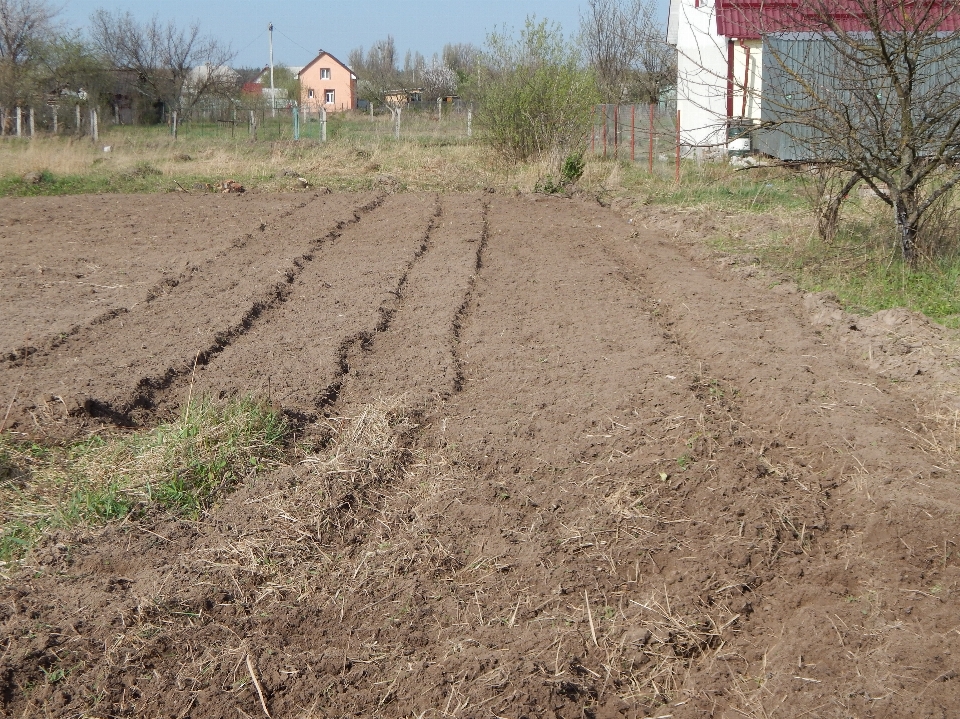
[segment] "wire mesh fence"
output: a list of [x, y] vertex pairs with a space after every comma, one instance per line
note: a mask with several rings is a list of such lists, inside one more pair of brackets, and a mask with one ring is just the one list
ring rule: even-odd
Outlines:
[[138, 123], [132, 121], [129, 114], [110, 107], [96, 109], [83, 104], [33, 108], [0, 108], [0, 135], [29, 138], [35, 136], [66, 135], [95, 136], [95, 132], [122, 131], [135, 128], [139, 135], [190, 139], [203, 138], [241, 141], [269, 141], [353, 139], [359, 141], [396, 138], [426, 144], [466, 143], [472, 136], [472, 105], [459, 100], [452, 102], [413, 102], [393, 112], [383, 105], [342, 112], [325, 112], [316, 107], [292, 105], [275, 109], [260, 103], [252, 105], [229, 101], [206, 103], [187, 112], [164, 112], [160, 122]]
[[[101, 113], [80, 104], [51, 107], [11, 109], [0, 108], [0, 126], [4, 134], [24, 136], [60, 134], [81, 135], [136, 129], [138, 135], [192, 139], [212, 139], [241, 141], [352, 140], [357, 142], [384, 141], [397, 138], [426, 145], [467, 143], [473, 140], [473, 107], [467, 102], [412, 102], [398, 110], [368, 104], [365, 109], [325, 113], [317, 107], [291, 105], [283, 108], [271, 108], [261, 103], [251, 105], [234, 101], [208, 102], [185, 113], [166, 112], [161, 123], [132, 125], [125, 121], [122, 114], [106, 107]], [[675, 172], [680, 159], [679, 118], [675, 104], [607, 104], [595, 106], [587, 149], [593, 157], [634, 162], [657, 174]]]
[[605, 104], [596, 106], [590, 138], [590, 152], [593, 156], [627, 161], [643, 164], [651, 172], [675, 171], [679, 161], [679, 116], [673, 102], [654, 105], [623, 105]]

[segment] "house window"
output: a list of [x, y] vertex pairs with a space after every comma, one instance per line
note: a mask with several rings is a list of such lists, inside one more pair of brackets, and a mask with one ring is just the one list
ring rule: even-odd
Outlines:
[[313, 89], [309, 89], [308, 92], [308, 97], [309, 99], [313, 99], [315, 95]]
[[320, 68], [320, 75], [321, 79], [325, 80], [329, 80], [331, 77], [331, 72], [330, 68]]
[[335, 104], [335, 91], [331, 89], [325, 91], [325, 104]]

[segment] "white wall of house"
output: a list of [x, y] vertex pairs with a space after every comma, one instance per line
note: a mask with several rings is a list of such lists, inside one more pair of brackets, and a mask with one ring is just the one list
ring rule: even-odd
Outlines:
[[[678, 54], [677, 108], [680, 112], [681, 140], [685, 154], [708, 154], [725, 151], [728, 116], [730, 38], [717, 35], [714, 0], [671, 0], [668, 24], [668, 42], [676, 46]], [[733, 68], [732, 117], [759, 120], [762, 59], [762, 44], [760, 40], [745, 40], [733, 39]]]
[[704, 153], [724, 149], [726, 140], [727, 88], [727, 39], [717, 35], [713, 0], [671, 0], [667, 40], [676, 44], [678, 71], [677, 94], [677, 108], [680, 114], [681, 141], [686, 153]]

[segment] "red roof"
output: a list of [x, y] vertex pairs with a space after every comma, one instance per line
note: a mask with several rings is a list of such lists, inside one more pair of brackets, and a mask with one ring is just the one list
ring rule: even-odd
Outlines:
[[759, 39], [762, 35], [777, 32], [818, 32], [830, 29], [830, 25], [835, 23], [836, 28], [846, 32], [864, 31], [869, 29], [868, 14], [882, 13], [882, 23], [886, 28], [896, 31], [921, 23], [945, 32], [960, 30], [960, 6], [953, 0], [812, 0], [717, 0], [716, 5], [718, 35], [743, 39]]

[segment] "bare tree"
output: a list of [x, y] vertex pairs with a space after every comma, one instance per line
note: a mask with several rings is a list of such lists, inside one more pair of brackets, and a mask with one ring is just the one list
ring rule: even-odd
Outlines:
[[0, 0], [0, 106], [7, 106], [26, 101], [37, 89], [33, 76], [42, 48], [54, 35], [53, 23], [58, 11], [45, 0]]
[[581, 15], [580, 40], [595, 71], [600, 91], [604, 101], [614, 103], [626, 101], [657, 102], [664, 90], [676, 83], [676, 51], [665, 42], [665, 32], [657, 21], [655, 4], [649, 0], [588, 0], [585, 13]]
[[901, 253], [906, 262], [917, 262], [924, 219], [960, 181], [960, 17], [960, 0], [846, 0], [842, 14], [830, 0], [811, 0], [788, 22], [778, 19], [778, 29], [791, 32], [767, 36], [764, 47], [763, 113], [766, 125], [792, 143], [798, 156], [824, 163], [850, 173], [837, 195], [841, 202], [856, 181], [863, 181], [893, 210]]
[[404, 64], [401, 76], [401, 80], [402, 84], [408, 87], [420, 87], [423, 72], [426, 66], [426, 60], [422, 54], [418, 51], [412, 51], [408, 50], [405, 55]]
[[481, 52], [480, 48], [470, 43], [459, 43], [453, 44], [449, 43], [444, 45], [442, 52], [442, 63], [456, 74], [458, 89], [466, 84], [476, 73]]
[[385, 39], [376, 42], [365, 54], [362, 46], [351, 50], [348, 57], [349, 64], [358, 78], [358, 94], [360, 98], [372, 102], [383, 102], [387, 94], [398, 89], [400, 85], [400, 75], [397, 65], [397, 53], [393, 37], [388, 35]]
[[141, 92], [162, 103], [166, 110], [183, 112], [189, 110], [204, 98], [219, 94], [229, 94], [235, 86], [235, 77], [225, 69], [233, 54], [215, 38], [201, 35], [197, 24], [182, 29], [172, 22], [163, 23], [156, 17], [146, 22], [137, 21], [129, 12], [114, 14], [101, 8], [91, 18], [91, 33], [98, 48], [117, 69], [130, 71], [138, 77]]
[[97, 51], [77, 33], [59, 35], [44, 43], [38, 52], [35, 75], [38, 86], [52, 102], [64, 95], [75, 97], [85, 96], [90, 103], [99, 104], [112, 90], [112, 79], [107, 64]]

